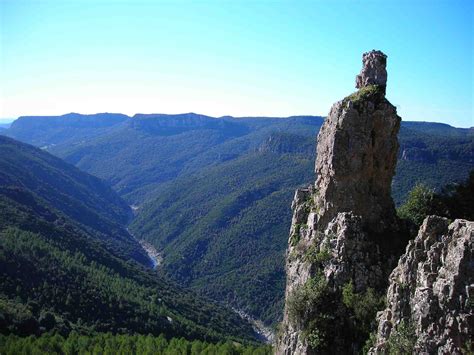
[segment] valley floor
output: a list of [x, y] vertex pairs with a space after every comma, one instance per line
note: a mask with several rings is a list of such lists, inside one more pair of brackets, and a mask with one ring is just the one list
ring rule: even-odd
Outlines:
[[163, 258], [160, 252], [155, 248], [151, 244], [144, 240], [138, 240], [143, 249], [145, 250], [150, 259], [152, 264], [152, 268], [155, 269], [159, 267], [162, 263], [163, 262]]
[[255, 331], [263, 342], [267, 344], [272, 344], [274, 340], [275, 335], [272, 329], [268, 327], [266, 327], [262, 321], [254, 318], [250, 315], [241, 310], [240, 310], [233, 308], [233, 309], [241, 318], [246, 320], [250, 322], [252, 325]]

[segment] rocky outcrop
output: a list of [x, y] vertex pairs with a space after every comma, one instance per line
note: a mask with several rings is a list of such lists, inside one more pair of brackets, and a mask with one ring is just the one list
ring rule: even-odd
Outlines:
[[318, 138], [316, 166], [317, 179], [316, 186], [318, 193], [315, 203], [319, 206], [317, 222], [322, 226], [326, 225], [340, 212], [351, 212], [362, 217], [363, 223], [369, 225], [372, 229], [381, 231], [388, 228], [386, 223], [392, 224], [395, 213], [394, 205], [391, 196], [391, 181], [394, 174], [397, 160], [398, 144], [397, 136], [400, 125], [400, 118], [396, 113], [395, 107], [388, 102], [376, 86], [364, 87], [355, 94], [333, 105], [329, 115], [321, 129]]
[[436, 163], [437, 158], [436, 157], [431, 150], [415, 147], [410, 147], [412, 148], [407, 148], [403, 149], [401, 156], [401, 160], [417, 162], [426, 163]]
[[446, 218], [431, 216], [425, 219], [416, 238], [409, 243], [397, 266], [390, 275], [390, 283], [387, 293], [387, 308], [378, 315], [378, 328], [376, 342], [370, 353], [375, 354], [388, 353], [394, 347], [407, 353], [446, 354], [461, 354], [469, 350], [474, 338], [474, 222], [463, 220], [456, 220], [450, 224]]
[[356, 88], [360, 89], [361, 88], [371, 85], [376, 85], [380, 86], [385, 93], [387, 79], [386, 62], [387, 56], [380, 51], [374, 50], [363, 54], [363, 67], [360, 74], [356, 78]]
[[[377, 50], [363, 55], [363, 68], [356, 81], [359, 91], [334, 104], [318, 136], [316, 168], [317, 179], [314, 185], [296, 191], [292, 206], [293, 212], [286, 263], [287, 281], [284, 317], [279, 333], [276, 346], [276, 354], [359, 354], [377, 319], [377, 331], [370, 354], [400, 353], [445, 354], [459, 354], [473, 351], [474, 307], [474, 223], [459, 219], [450, 224], [446, 218], [431, 216], [425, 220], [416, 238], [408, 243], [401, 222], [397, 219], [390, 191], [398, 150], [397, 137], [400, 121], [395, 108], [385, 99], [386, 77], [386, 56]], [[386, 299], [386, 308], [376, 316], [375, 311], [384, 307], [382, 299]]]
[[386, 76], [386, 56], [378, 50], [363, 54], [363, 70], [356, 80], [359, 91], [334, 104], [318, 135], [316, 168], [317, 178], [315, 185], [296, 191], [293, 203], [293, 216], [286, 263], [287, 283], [284, 319], [281, 327], [276, 349], [277, 354], [345, 353], [360, 351], [361, 344], [357, 343], [357, 331], [353, 326], [351, 305], [342, 301], [342, 289], [361, 294], [371, 289], [383, 289], [390, 271], [390, 260], [384, 250], [386, 243], [399, 228], [391, 195], [391, 181], [394, 174], [398, 149], [397, 133], [401, 122], [395, 108], [385, 99]]

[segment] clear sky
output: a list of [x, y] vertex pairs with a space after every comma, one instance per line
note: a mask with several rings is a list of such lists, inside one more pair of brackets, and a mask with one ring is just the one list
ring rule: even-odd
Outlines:
[[305, 114], [326, 115], [332, 103], [354, 91], [355, 75], [360, 71], [362, 52], [379, 48], [388, 55], [388, 78], [387, 97], [398, 109], [403, 119], [443, 122], [462, 127], [474, 126], [473, 109], [473, 9], [473, 0], [385, 1], [328, 0], [324, 1], [113, 1], [109, 0], [43, 1], [0, 0], [0, 117], [17, 117], [21, 115], [110, 112], [135, 113], [172, 113], [195, 112], [216, 116], [227, 115], [241, 116], [254, 115], [284, 116]]

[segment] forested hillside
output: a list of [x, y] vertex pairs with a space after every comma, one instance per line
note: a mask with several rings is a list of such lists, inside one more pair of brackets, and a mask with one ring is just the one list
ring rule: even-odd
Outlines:
[[[38, 128], [32, 124], [35, 118], [19, 118], [5, 134], [17, 137], [24, 137], [92, 174], [107, 180], [128, 203], [138, 208], [130, 229], [138, 237], [149, 241], [164, 254], [163, 272], [177, 281], [213, 298], [224, 301], [270, 324], [280, 318], [284, 284], [284, 256], [291, 216], [290, 205], [294, 190], [313, 181], [316, 136], [323, 121], [322, 117], [258, 118], [209, 117], [195, 114], [173, 115], [139, 115], [117, 119], [107, 114], [92, 116], [69, 115], [38, 121]], [[423, 182], [438, 190], [447, 183], [465, 180], [474, 165], [474, 134], [472, 129], [460, 129], [442, 124], [423, 122], [402, 122], [397, 170], [392, 187], [392, 193], [396, 204], [402, 203], [416, 182]], [[77, 121], [81, 122], [81, 129], [71, 129]]]
[[[66, 335], [72, 331], [89, 334], [96, 332], [159, 334], [214, 341], [233, 339], [239, 341], [255, 339], [250, 325], [233, 312], [217, 304], [198, 298], [195, 294], [184, 290], [152, 271], [146, 257], [136, 241], [125, 231], [119, 222], [127, 217], [128, 211], [119, 198], [98, 179], [90, 176], [38, 149], [6, 138], [1, 138], [0, 151], [0, 279], [0, 331], [5, 334], [27, 335], [53, 331]], [[85, 208], [77, 202], [81, 201], [85, 204], [90, 200], [95, 202]], [[80, 219], [72, 212], [81, 208]], [[130, 255], [143, 262], [142, 264], [130, 259]], [[97, 229], [96, 223], [107, 223]], [[103, 230], [110, 227], [109, 235]]]
[[10, 126], [8, 134], [17, 139], [43, 148], [51, 147], [57, 144], [65, 144], [77, 142], [83, 139], [88, 139], [99, 136], [118, 126], [129, 118], [122, 114], [109, 114], [109, 113], [89, 115], [84, 115], [72, 113], [61, 116], [23, 116], [13, 122]]
[[408, 122], [405, 127], [403, 122], [399, 136], [400, 146], [396, 175], [393, 180], [392, 193], [395, 201], [398, 205], [405, 200], [408, 193], [417, 183], [421, 182], [438, 191], [449, 183], [462, 181], [468, 177], [469, 173], [474, 167], [474, 131], [470, 129], [456, 129], [450, 126], [441, 124]]
[[198, 340], [190, 341], [183, 338], [176, 338], [168, 339], [164, 336], [140, 335], [113, 335], [109, 333], [92, 336], [83, 336], [73, 333], [66, 338], [60, 335], [54, 335], [46, 334], [36, 338], [31, 337], [25, 338], [14, 336], [0, 336], [0, 348], [3, 354], [9, 355], [24, 354], [88, 354], [150, 354], [159, 355], [164, 354], [197, 355], [201, 354], [258, 355], [268, 355], [272, 354], [271, 346], [242, 345], [231, 341], [215, 343], [211, 343]]
[[131, 217], [131, 210], [122, 199], [109, 187], [97, 178], [85, 173], [65, 162], [32, 146], [24, 144], [0, 135], [0, 186], [7, 197], [20, 199], [20, 196], [33, 196], [42, 200], [54, 209], [58, 210], [72, 221], [78, 229], [92, 235], [106, 243], [110, 251], [114, 250], [117, 256], [125, 258], [132, 258], [148, 266], [148, 258], [139, 245], [126, 230], [124, 226]]
[[[276, 141], [283, 142], [285, 133], [300, 135], [313, 138], [313, 148], [304, 145], [305, 152], [314, 156], [316, 135], [323, 121], [321, 117], [307, 116], [283, 118], [259, 117], [235, 118], [229, 116], [217, 118], [195, 114], [168, 115], [158, 114], [128, 116], [105, 113], [93, 115], [70, 114], [50, 117], [20, 117], [3, 134], [43, 148], [86, 171], [107, 181], [131, 204], [143, 204], [159, 186], [178, 177], [192, 174], [208, 167], [221, 164], [261, 149], [262, 144], [276, 134], [281, 136]], [[463, 180], [474, 163], [473, 151], [474, 129], [460, 129], [445, 124], [426, 122], [403, 122], [400, 134], [399, 164], [393, 186], [393, 195], [397, 204], [401, 203], [417, 181], [428, 181], [428, 185], [438, 189], [450, 182]], [[283, 146], [290, 150], [286, 153], [297, 153], [301, 149], [296, 141], [286, 141], [280, 148], [272, 147], [280, 153], [284, 153]], [[422, 176], [415, 176], [414, 171], [422, 172]]]
[[[138, 115], [123, 122], [117, 123], [104, 132], [102, 127], [95, 129], [95, 119], [89, 128], [76, 131], [69, 128], [70, 124], [51, 124], [47, 118], [41, 128], [30, 127], [35, 118], [21, 118], [15, 122], [7, 133], [18, 140], [27, 135], [23, 132], [32, 132], [30, 138], [26, 142], [46, 147], [48, 151], [75, 165], [81, 169], [110, 182], [114, 189], [131, 204], [141, 204], [157, 187], [178, 177], [199, 171], [208, 167], [220, 164], [252, 152], [273, 133], [278, 132], [299, 133], [313, 137], [322, 123], [322, 119], [318, 117], [296, 117], [287, 119], [273, 118], [223, 118], [219, 119], [195, 114], [183, 115]], [[63, 126], [68, 139], [61, 144], [55, 138], [63, 136], [58, 131], [58, 126]], [[71, 119], [67, 116], [61, 119], [67, 123]], [[83, 136], [85, 131], [90, 133], [87, 139]], [[107, 115], [103, 120], [110, 121]], [[55, 140], [50, 138], [54, 134]], [[87, 117], [82, 120], [91, 119]]]
[[[157, 191], [157, 198], [144, 206], [130, 227], [136, 235], [149, 241], [160, 249], [166, 256], [162, 267], [180, 282], [217, 299], [223, 299], [236, 307], [271, 323], [281, 310], [281, 291], [284, 287], [284, 266], [281, 260], [286, 243], [287, 228], [292, 215], [288, 203], [300, 182], [312, 178], [311, 169], [313, 162], [310, 154], [282, 154], [266, 150], [266, 143], [264, 149], [195, 174], [181, 178]], [[304, 146], [311, 147], [312, 138], [294, 136]]]

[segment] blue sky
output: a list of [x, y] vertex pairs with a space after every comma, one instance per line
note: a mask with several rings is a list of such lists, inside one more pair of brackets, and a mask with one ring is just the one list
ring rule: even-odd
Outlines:
[[0, 117], [57, 114], [72, 112], [172, 113], [195, 112], [216, 116], [227, 115], [261, 115], [284, 116], [305, 114], [326, 115], [333, 103], [354, 91], [355, 76], [360, 71], [362, 52], [379, 48], [388, 55], [388, 78], [387, 97], [396, 106], [404, 120], [439, 121], [462, 127], [474, 126], [473, 109], [473, 2], [452, 0], [408, 1], [357, 1], [353, 0], [297, 1], [115, 1], [108, 0], [43, 1], [0, 0]]

